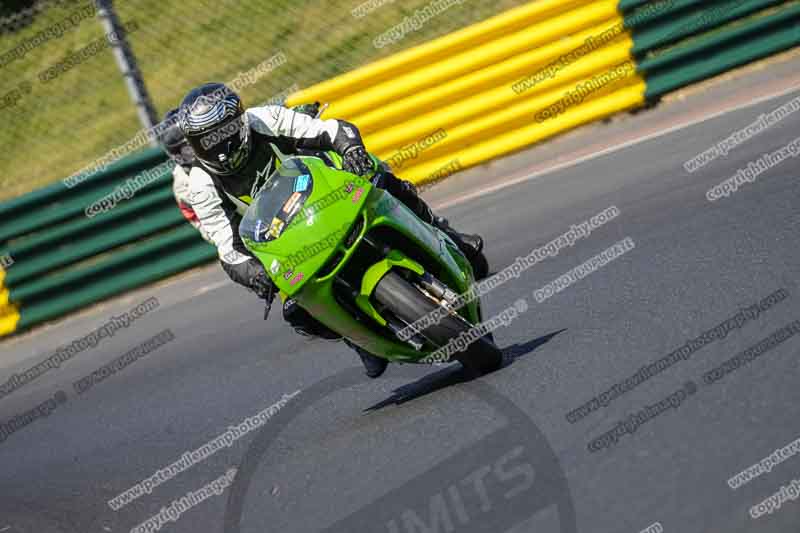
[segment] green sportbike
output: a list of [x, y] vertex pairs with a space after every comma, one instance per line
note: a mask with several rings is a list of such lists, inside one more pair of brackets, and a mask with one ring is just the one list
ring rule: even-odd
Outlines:
[[[474, 376], [497, 370], [502, 364], [502, 355], [489, 334], [482, 336], [476, 327], [482, 320], [479, 298], [459, 302], [459, 295], [467, 293], [474, 282], [473, 268], [454, 242], [442, 231], [420, 220], [412, 211], [386, 191], [371, 185], [370, 176], [358, 176], [341, 170], [341, 158], [330, 151], [313, 156], [300, 155], [284, 159], [252, 202], [239, 226], [239, 233], [246, 246], [262, 263], [284, 298], [290, 297], [328, 328], [369, 352], [392, 362], [409, 363], [437, 363], [458, 360]], [[375, 172], [382, 172], [379, 161], [375, 159]]]

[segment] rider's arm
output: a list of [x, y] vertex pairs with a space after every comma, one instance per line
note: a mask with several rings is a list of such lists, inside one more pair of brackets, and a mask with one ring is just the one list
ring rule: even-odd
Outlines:
[[189, 198], [191, 207], [195, 211], [200, 223], [213, 243], [217, 248], [220, 259], [223, 263], [234, 265], [243, 263], [252, 258], [236, 248], [237, 241], [234, 232], [238, 230], [235, 223], [235, 215], [233, 210], [224, 206], [223, 199], [209, 174], [199, 167], [192, 167], [190, 174], [190, 183]]
[[243, 245], [238, 237], [238, 217], [232, 207], [226, 204], [209, 174], [200, 168], [194, 166], [190, 173], [190, 196], [191, 204], [209, 238], [217, 248], [222, 268], [233, 281], [248, 288], [261, 297], [271, 300], [273, 285], [259, 260], [242, 251]]
[[305, 114], [296, 112], [280, 105], [269, 105], [261, 107], [249, 108], [247, 112], [251, 127], [260, 133], [274, 137], [284, 137], [289, 139], [298, 140], [298, 148], [333, 150], [342, 155], [346, 154], [347, 150], [356, 146], [363, 146], [362, 138], [357, 128], [352, 124], [346, 121], [331, 119], [325, 120], [313, 118]]

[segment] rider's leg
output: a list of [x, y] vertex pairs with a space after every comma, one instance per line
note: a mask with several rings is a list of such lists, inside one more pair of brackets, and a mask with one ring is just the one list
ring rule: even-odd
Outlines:
[[[381, 173], [377, 174], [374, 182], [375, 186], [386, 190], [408, 207], [421, 219], [427, 223], [431, 224], [445, 232], [458, 246], [471, 262], [483, 251], [483, 239], [478, 235], [461, 233], [451, 227], [449, 221], [443, 217], [436, 216], [428, 205], [419, 195], [415, 186], [411, 183], [395, 176], [384, 163]], [[489, 272], [475, 272], [477, 279], [483, 279]]]
[[385, 371], [388, 365], [388, 360], [374, 355], [361, 348], [346, 338], [342, 340], [350, 347], [358, 353], [365, 368], [365, 372], [367, 376], [374, 379], [380, 377]]
[[380, 377], [385, 371], [388, 364], [387, 360], [376, 356], [362, 349], [334, 332], [313, 317], [298, 305], [295, 300], [290, 298], [285, 301], [283, 307], [283, 317], [295, 330], [298, 334], [309, 337], [317, 337], [334, 340], [342, 340], [358, 353], [365, 368], [366, 375], [371, 378]]

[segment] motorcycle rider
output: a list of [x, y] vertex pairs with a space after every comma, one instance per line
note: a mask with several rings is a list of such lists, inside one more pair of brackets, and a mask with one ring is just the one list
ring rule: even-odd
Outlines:
[[[181, 103], [179, 125], [188, 143], [195, 153], [196, 163], [190, 173], [190, 200], [204, 228], [217, 247], [223, 268], [232, 280], [248, 288], [270, 304], [277, 289], [259, 260], [248, 252], [238, 234], [239, 223], [245, 211], [276, 167], [276, 160], [305, 151], [333, 150], [342, 157], [344, 170], [357, 175], [366, 175], [374, 170], [374, 164], [366, 149], [356, 126], [343, 120], [323, 120], [276, 105], [245, 109], [238, 95], [222, 83], [207, 83], [190, 91]], [[384, 165], [373, 181], [374, 185], [386, 190], [412, 210], [420, 219], [445, 231], [470, 260], [482, 253], [483, 241], [479, 236], [462, 234], [451, 228], [446, 219], [435, 216], [411, 183], [398, 179]], [[283, 306], [284, 319], [300, 334], [328, 338], [341, 338], [305, 312], [293, 299], [287, 299]], [[385, 370], [388, 362], [344, 340], [360, 354], [368, 376], [378, 378]]]
[[190, 194], [189, 173], [195, 162], [195, 155], [185, 138], [178, 123], [178, 108], [167, 111], [162, 121], [157, 127], [157, 137], [168, 157], [176, 164], [173, 170], [173, 195], [180, 211], [187, 220], [201, 235], [203, 239], [212, 244], [214, 243], [204, 229], [190, 202]]

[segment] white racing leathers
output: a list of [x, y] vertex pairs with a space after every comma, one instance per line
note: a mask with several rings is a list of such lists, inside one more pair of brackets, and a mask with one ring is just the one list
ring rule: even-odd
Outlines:
[[252, 136], [251, 154], [247, 163], [237, 174], [229, 176], [215, 176], [197, 165], [191, 169], [189, 199], [202, 227], [217, 248], [223, 267], [245, 263], [252, 258], [238, 236], [238, 225], [246, 209], [275, 168], [275, 159], [294, 154], [299, 149], [311, 149], [334, 150], [341, 155], [350, 147], [364, 144], [356, 127], [344, 121], [316, 119], [281, 106], [270, 105], [249, 109], [245, 112]]
[[180, 165], [176, 165], [172, 172], [173, 178], [173, 183], [172, 187], [174, 197], [179, 208], [186, 219], [201, 235], [203, 239], [213, 244], [213, 242], [210, 237], [205, 231], [191, 206], [191, 202], [189, 173]]

